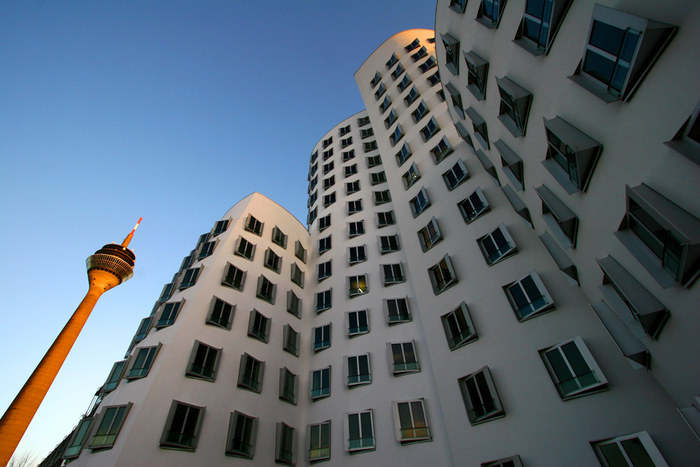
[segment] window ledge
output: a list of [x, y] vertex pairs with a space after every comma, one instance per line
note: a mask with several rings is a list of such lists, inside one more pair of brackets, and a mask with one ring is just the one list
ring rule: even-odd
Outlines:
[[671, 275], [663, 269], [659, 259], [651, 253], [646, 245], [632, 232], [627, 230], [614, 232], [615, 236], [660, 285], [664, 289], [679, 285]]

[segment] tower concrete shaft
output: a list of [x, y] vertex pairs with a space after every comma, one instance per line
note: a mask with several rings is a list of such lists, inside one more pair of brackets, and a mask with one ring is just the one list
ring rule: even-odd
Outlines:
[[135, 256], [127, 247], [138, 224], [137, 224], [121, 245], [112, 244], [106, 245], [86, 260], [89, 285], [86, 295], [7, 410], [0, 421], [0, 467], [7, 464], [27, 429], [98, 300], [103, 293], [129, 279], [133, 274]]

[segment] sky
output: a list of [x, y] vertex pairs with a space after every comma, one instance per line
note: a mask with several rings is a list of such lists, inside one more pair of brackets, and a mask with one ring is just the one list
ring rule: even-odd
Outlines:
[[17, 450], [41, 460], [74, 428], [116, 360], [122, 359], [141, 318], [148, 315], [161, 290], [196, 243], [233, 204], [256, 190], [276, 201], [305, 223], [307, 162], [312, 148], [331, 127], [364, 108], [352, 74], [378, 46], [394, 34], [412, 28], [434, 28], [435, 0], [275, 1], [135, 1], [0, 1], [0, 298], [0, 411], [4, 412], [88, 290], [84, 259], [109, 242], [120, 243], [141, 215], [144, 219], [129, 247], [137, 254], [134, 278], [105, 294], [98, 303]]

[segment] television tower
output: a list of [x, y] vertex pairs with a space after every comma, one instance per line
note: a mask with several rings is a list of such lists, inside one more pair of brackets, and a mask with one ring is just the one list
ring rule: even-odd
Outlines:
[[142, 218], [141, 217], [134, 227], [121, 244], [108, 244], [86, 259], [89, 288], [84, 298], [25, 384], [0, 420], [0, 466], [4, 466], [8, 463], [56, 376], [98, 300], [103, 293], [133, 277], [135, 254], [127, 248]]

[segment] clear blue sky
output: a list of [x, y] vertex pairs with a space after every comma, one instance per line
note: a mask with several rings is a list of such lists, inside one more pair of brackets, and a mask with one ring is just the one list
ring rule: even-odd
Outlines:
[[410, 28], [434, 28], [435, 0], [310, 1], [0, 1], [0, 314], [0, 409], [3, 413], [88, 289], [83, 260], [107, 242], [120, 242], [140, 216], [145, 217], [131, 245], [137, 257], [135, 278], [103, 295], [18, 449], [42, 458], [73, 428], [115, 361], [121, 359], [141, 318], [147, 316], [160, 293], [198, 238], [238, 200], [256, 190], [279, 202], [303, 222], [306, 214], [306, 175], [309, 152], [323, 134], [341, 120], [363, 109], [352, 74], [372, 51], [393, 34]]

